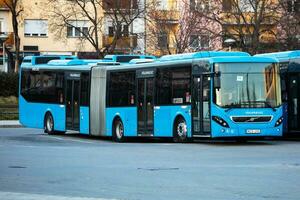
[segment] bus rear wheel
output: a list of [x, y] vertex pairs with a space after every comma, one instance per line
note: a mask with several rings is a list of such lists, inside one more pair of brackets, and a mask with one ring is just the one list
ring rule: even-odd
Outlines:
[[124, 142], [124, 127], [122, 121], [120, 119], [116, 119], [114, 122], [113, 127], [113, 140], [117, 142]]
[[47, 113], [45, 117], [44, 123], [44, 127], [45, 133], [52, 134], [54, 134], [55, 133], [54, 128], [54, 121], [53, 116], [49, 113]]
[[174, 124], [173, 133], [173, 141], [177, 143], [180, 142], [187, 142], [187, 128], [186, 121], [182, 118], [180, 118], [176, 120]]

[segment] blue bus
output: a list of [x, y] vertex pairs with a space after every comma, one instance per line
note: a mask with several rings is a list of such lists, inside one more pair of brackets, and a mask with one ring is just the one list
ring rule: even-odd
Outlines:
[[300, 133], [300, 83], [300, 50], [295, 50], [293, 51], [288, 51], [272, 53], [261, 54], [255, 55], [258, 57], [270, 57], [278, 59], [280, 68], [282, 84], [282, 98], [284, 110], [284, 122], [283, 124], [284, 128], [284, 132], [286, 136], [298, 134]]
[[219, 57], [186, 59], [170, 61], [110, 66], [100, 65], [83, 65], [27, 67], [22, 68], [20, 94], [20, 122], [25, 126], [40, 128], [44, 128], [46, 133], [64, 132], [68, 130], [75, 130], [83, 134], [112, 137], [117, 142], [123, 141], [127, 137], [171, 137], [177, 142], [183, 142], [192, 138], [247, 138], [273, 136], [282, 136], [282, 112], [279, 69], [277, 59], [246, 56], [239, 57]]

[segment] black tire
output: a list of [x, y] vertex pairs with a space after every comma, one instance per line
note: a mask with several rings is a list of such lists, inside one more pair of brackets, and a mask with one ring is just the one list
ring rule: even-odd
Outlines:
[[177, 143], [179, 142], [183, 143], [181, 142], [186, 142], [188, 141], [187, 134], [187, 127], [186, 122], [183, 118], [179, 118], [175, 121], [173, 129], [173, 141]]
[[117, 119], [114, 121], [113, 128], [113, 140], [116, 142], [123, 142], [125, 141], [124, 134], [124, 126], [121, 120], [122, 119]]
[[53, 117], [51, 113], [47, 113], [44, 120], [44, 127], [45, 133], [50, 134], [55, 134], [54, 127], [54, 121]]

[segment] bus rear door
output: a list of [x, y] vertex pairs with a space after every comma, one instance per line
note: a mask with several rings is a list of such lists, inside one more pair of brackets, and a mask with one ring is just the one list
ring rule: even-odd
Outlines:
[[153, 69], [147, 69], [143, 70], [137, 70], [137, 100], [138, 98], [137, 104], [137, 108], [138, 132], [138, 136], [153, 136], [153, 132], [154, 123], [153, 125], [154, 117], [154, 80], [155, 70]]

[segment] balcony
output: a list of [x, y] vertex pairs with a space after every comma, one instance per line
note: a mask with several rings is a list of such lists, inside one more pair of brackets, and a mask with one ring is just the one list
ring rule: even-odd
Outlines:
[[[121, 50], [128, 50], [137, 47], [137, 36], [124, 36], [117, 40], [116, 47], [116, 49]], [[105, 34], [102, 38], [103, 46], [110, 46], [112, 43], [114, 38], [110, 36], [106, 35]]]
[[173, 24], [177, 24], [179, 22], [180, 16], [180, 12], [177, 10], [154, 10], [156, 11], [151, 11], [150, 15], [152, 19], [156, 19], [156, 21], [161, 21], [163, 23]]
[[110, 13], [114, 11], [112, 10], [116, 10], [121, 11], [121, 10], [125, 12], [132, 10], [134, 10], [138, 9], [139, 5], [137, 0], [103, 0], [103, 8], [106, 13]]

